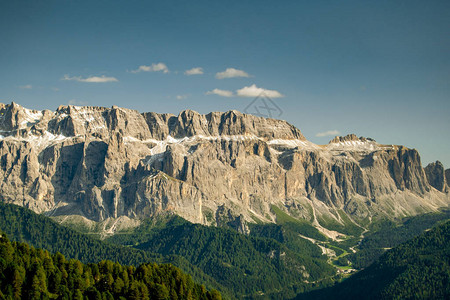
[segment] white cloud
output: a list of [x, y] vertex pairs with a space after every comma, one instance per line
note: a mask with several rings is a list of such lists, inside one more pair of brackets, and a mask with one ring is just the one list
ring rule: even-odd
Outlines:
[[218, 79], [230, 78], [239, 77], [250, 77], [250, 75], [244, 71], [233, 68], [227, 68], [225, 71], [216, 73], [215, 77]]
[[187, 98], [189, 96], [187, 95], [177, 95], [176, 98], [178, 100], [183, 100]]
[[118, 82], [118, 79], [114, 77], [106, 77], [105, 75], [99, 76], [92, 76], [85, 78], [80, 77], [82, 76], [75, 76], [71, 77], [67, 75], [63, 75], [65, 76], [61, 79], [63, 80], [74, 81], [92, 83], [99, 83], [114, 82]]
[[254, 83], [253, 85], [244, 87], [240, 89], [236, 90], [236, 93], [232, 93], [234, 92], [228, 90], [214, 89], [205, 93], [207, 95], [212, 95], [212, 94], [221, 96], [226, 97], [231, 97], [235, 96], [244, 97], [256, 97], [264, 95], [267, 97], [272, 98], [280, 98], [285, 96], [279, 92], [275, 90], [269, 90], [257, 87]]
[[204, 73], [203, 68], [199, 67], [196, 67], [185, 71], [184, 74], [189, 76], [192, 75], [200, 75]]
[[139, 66], [139, 68], [135, 70], [130, 71], [131, 73], [148, 72], [158, 72], [169, 73], [169, 70], [165, 63], [160, 62], [158, 63], [153, 63], [149, 66], [143, 65]]
[[79, 106], [84, 106], [88, 105], [88, 102], [86, 101], [82, 101], [74, 99], [72, 99], [68, 101], [69, 106], [70, 105]]
[[51, 89], [56, 92], [60, 90], [60, 89], [56, 87], [52, 87]]
[[269, 90], [262, 88], [257, 87], [254, 83], [253, 85], [244, 87], [243, 88], [236, 91], [237, 96], [242, 97], [257, 97], [263, 94], [268, 97], [271, 98], [280, 98], [285, 96], [281, 94], [281, 93], [275, 90]]
[[211, 94], [218, 95], [224, 97], [233, 97], [233, 92], [231, 91], [225, 90], [221, 90], [216, 88], [211, 91], [206, 92], [206, 95], [213, 95]]
[[316, 134], [316, 137], [321, 137], [332, 136], [336, 136], [340, 134], [341, 133], [337, 130], [328, 130], [330, 131], [321, 132]]
[[29, 85], [19, 86], [20, 89], [32, 89], [32, 85], [28, 84]]

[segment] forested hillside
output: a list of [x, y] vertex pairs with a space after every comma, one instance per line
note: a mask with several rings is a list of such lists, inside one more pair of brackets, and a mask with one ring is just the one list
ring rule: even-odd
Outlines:
[[222, 286], [209, 276], [205, 274], [198, 268], [191, 264], [184, 258], [174, 255], [163, 255], [133, 248], [110, 244], [106, 242], [100, 241], [85, 235], [74, 230], [60, 225], [56, 223], [49, 218], [35, 213], [25, 208], [10, 204], [0, 203], [0, 230], [3, 230], [11, 240], [28, 243], [32, 246], [50, 251], [52, 253], [60, 252], [66, 257], [72, 259], [77, 259], [84, 263], [95, 263], [105, 260], [110, 260], [125, 265], [132, 265], [137, 266], [141, 264], [150, 262], [163, 263], [170, 263], [180, 268], [185, 272], [191, 275], [195, 281], [204, 284], [209, 288], [215, 288], [227, 293], [227, 289]]
[[316, 291], [299, 295], [297, 299], [419, 299], [450, 299], [450, 221], [443, 224], [383, 254], [380, 259], [369, 267], [331, 288]]
[[147, 222], [130, 234], [119, 234], [111, 237], [109, 241], [125, 245], [133, 246], [139, 249], [154, 252], [180, 255], [222, 284], [234, 292], [237, 297], [251, 297], [262, 295], [286, 298], [311, 288], [313, 281], [317, 284], [330, 284], [336, 273], [335, 269], [327, 263], [327, 257], [322, 255], [320, 248], [308, 241], [299, 237], [288, 239], [291, 243], [284, 244], [271, 237], [265, 237], [261, 229], [258, 233], [255, 227], [255, 236], [247, 236], [230, 229], [204, 226], [190, 223], [175, 216], [162, 222]]
[[0, 234], [0, 298], [17, 299], [146, 299], [157, 299], [221, 299], [220, 293], [214, 290], [208, 291], [202, 286], [193, 282], [190, 276], [183, 273], [177, 268], [171, 265], [143, 264], [137, 267], [120, 265], [111, 261], [104, 261], [94, 264], [83, 264], [78, 260], [73, 259], [67, 260], [61, 253], [51, 254], [47, 251], [30, 247], [27, 243], [10, 242], [4, 234]]
[[[119, 233], [105, 241], [100, 241], [58, 224], [48, 218], [18, 206], [0, 203], [0, 228], [4, 230], [11, 239], [29, 243], [33, 246], [46, 249], [53, 253], [60, 252], [68, 258], [78, 259], [85, 263], [97, 263], [103, 260], [109, 260], [123, 264], [137, 266], [147, 262], [171, 263], [192, 275], [195, 281], [219, 290], [227, 297], [256, 297], [287, 298], [314, 288], [330, 286], [339, 276], [331, 265], [318, 246], [301, 237], [299, 233], [314, 238], [322, 244], [335, 249], [337, 255], [349, 250], [348, 240], [341, 243], [332, 242], [307, 224], [293, 220], [279, 213], [278, 224], [268, 224], [250, 225], [250, 236], [240, 234], [228, 228], [209, 227], [190, 223], [176, 216], [144, 221], [141, 226], [132, 231]], [[346, 256], [353, 263], [353, 267], [365, 266], [384, 252], [384, 248], [389, 248], [448, 218], [448, 212], [405, 219], [401, 224], [386, 221], [374, 225], [364, 238], [357, 253]]]
[[371, 224], [369, 231], [364, 234], [364, 237], [359, 244], [357, 253], [350, 253], [347, 257], [352, 263], [352, 267], [356, 269], [362, 269], [367, 267], [377, 260], [385, 251], [401, 244], [421, 234], [426, 230], [431, 228], [437, 224], [444, 222], [450, 219], [450, 210], [443, 210], [442, 212], [425, 214], [418, 216], [406, 218], [400, 222], [394, 222], [390, 220], [385, 220]]
[[[360, 239], [360, 232], [356, 232], [357, 236], [351, 236], [341, 242], [332, 241], [308, 224], [276, 211], [278, 224], [250, 224], [250, 236], [243, 235], [227, 228], [208, 227], [190, 223], [177, 216], [146, 221], [139, 227], [128, 233], [124, 232], [107, 239], [111, 242], [153, 252], [180, 255], [212, 277], [222, 285], [233, 291], [234, 295], [253, 297], [260, 295], [285, 298], [290, 297], [295, 293], [305, 292], [315, 288], [330, 286], [335, 281], [345, 277], [344, 271], [358, 266], [363, 262], [374, 261], [389, 247], [395, 246], [421, 233], [425, 230], [448, 218], [448, 212], [430, 214], [406, 219], [401, 222], [381, 221], [367, 233], [360, 246], [362, 255], [352, 254], [352, 249]], [[336, 256], [330, 258], [323, 255], [319, 245], [334, 251]], [[316, 241], [316, 245], [304, 238], [304, 236]], [[336, 273], [336, 267], [341, 269], [340, 273]]]

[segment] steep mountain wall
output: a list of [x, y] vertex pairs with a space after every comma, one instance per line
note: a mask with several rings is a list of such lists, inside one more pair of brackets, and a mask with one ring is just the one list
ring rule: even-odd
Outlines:
[[160, 213], [173, 212], [193, 222], [208, 224], [220, 224], [221, 212], [225, 206], [237, 220], [277, 221], [271, 208], [274, 204], [293, 216], [309, 220], [318, 227], [344, 223], [343, 214], [362, 224], [375, 218], [412, 215], [435, 210], [449, 205], [445, 178], [444, 168], [431, 167], [423, 171], [418, 151], [401, 146], [381, 145], [370, 139], [359, 138], [353, 135], [335, 138], [328, 145], [320, 146], [307, 141], [299, 130], [285, 121], [261, 118], [232, 111], [224, 113], [215, 112], [204, 115], [188, 110], [178, 115], [147, 113], [116, 107], [111, 108], [62, 106], [55, 111], [32, 111], [13, 103], [9, 105], [0, 104], [1, 200], [28, 207], [37, 212], [52, 215], [78, 215], [97, 221], [124, 216], [135, 218], [150, 217]]
[[424, 168], [427, 178], [427, 179], [431, 186], [432, 186], [439, 191], [446, 192], [448, 191], [448, 183], [446, 174], [449, 170], [446, 171], [443, 166], [441, 162], [437, 161], [433, 163], [431, 163]]

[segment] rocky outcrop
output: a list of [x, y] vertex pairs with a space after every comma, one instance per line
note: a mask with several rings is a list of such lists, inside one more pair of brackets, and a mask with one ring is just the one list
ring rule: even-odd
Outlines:
[[447, 184], [447, 186], [450, 186], [450, 169], [446, 169], [445, 172], [445, 176]]
[[177, 116], [169, 114], [145, 113], [143, 115], [147, 123], [153, 139], [163, 140], [170, 136], [174, 138], [179, 138], [195, 136], [215, 136], [234, 135], [255, 136], [265, 139], [297, 139], [306, 140], [298, 129], [284, 121], [262, 118], [249, 115], [245, 115], [236, 111], [230, 111], [225, 113], [217, 112], [212, 112], [206, 115], [202, 115], [194, 111], [187, 110], [182, 112]]
[[76, 136], [93, 136], [99, 138], [106, 138], [117, 130], [125, 137], [131, 137], [140, 140], [152, 139], [163, 140], [168, 137], [179, 138], [198, 136], [229, 136], [233, 135], [254, 136], [267, 140], [272, 139], [293, 139], [306, 140], [299, 130], [285, 121], [264, 118], [243, 114], [237, 111], [230, 111], [225, 113], [213, 112], [206, 115], [202, 115], [194, 111], [188, 110], [182, 112], [177, 116], [171, 114], [145, 113], [141, 114], [137, 111], [114, 106], [110, 109], [102, 107], [80, 107], [71, 105], [59, 107], [55, 112], [30, 110], [13, 103], [6, 105], [0, 103], [0, 129], [4, 136], [15, 136], [26, 137], [32, 135], [42, 135], [46, 131], [55, 135], [59, 134], [67, 137]]
[[236, 216], [232, 210], [228, 208], [225, 207], [225, 205], [222, 205], [217, 208], [216, 213], [216, 221], [215, 225], [222, 227], [224, 226], [228, 226], [243, 234], [249, 234], [250, 232], [249, 228], [248, 227], [247, 222], [243, 216], [243, 215]]
[[429, 164], [424, 168], [428, 182], [431, 186], [438, 190], [438, 191], [445, 192], [448, 190], [448, 186], [446, 176], [446, 172], [442, 163], [438, 161]]
[[171, 114], [144, 113], [117, 107], [112, 108], [61, 106], [54, 112], [29, 110], [14, 103], [0, 106], [1, 200], [26, 206], [38, 212], [54, 216], [63, 215], [79, 215], [94, 221], [101, 221], [111, 218], [144, 218], [166, 213], [176, 213], [192, 222], [230, 226], [244, 233], [248, 232], [247, 222], [274, 222], [276, 218], [271, 207], [277, 206], [292, 216], [310, 221], [320, 228], [345, 223], [342, 214], [346, 214], [355, 222], [368, 222], [374, 218], [407, 216], [435, 210], [449, 204], [448, 194], [442, 188], [443, 168], [431, 167], [425, 172], [422, 167], [418, 151], [401, 146], [381, 145], [368, 138], [358, 138], [354, 135], [334, 138], [328, 145], [319, 146], [307, 141], [298, 129], [284, 121], [262, 118], [231, 111], [224, 113], [215, 112], [204, 115], [188, 110], [176, 116]]
[[328, 143], [331, 144], [342, 143], [355, 141], [358, 142], [374, 142], [376, 141], [370, 138], [360, 137], [359, 138], [354, 134], [349, 134], [345, 136], [337, 136]]

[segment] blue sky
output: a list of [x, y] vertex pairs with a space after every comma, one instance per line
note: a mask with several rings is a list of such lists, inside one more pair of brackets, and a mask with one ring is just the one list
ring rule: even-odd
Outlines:
[[402, 144], [420, 151], [424, 165], [438, 159], [450, 168], [450, 1], [161, 1], [39, 1], [14, 1], [2, 0], [0, 4], [0, 102], [8, 103], [14, 101], [28, 108], [54, 110], [61, 104], [108, 106], [117, 105], [142, 111], [170, 112], [176, 114], [185, 108], [205, 113], [212, 111], [244, 110], [263, 88], [282, 111], [281, 117], [299, 128], [309, 140], [324, 145], [338, 132], [342, 135], [349, 133], [371, 137], [384, 144]]

